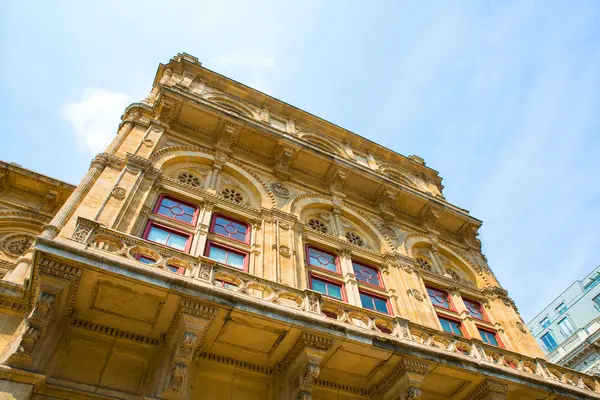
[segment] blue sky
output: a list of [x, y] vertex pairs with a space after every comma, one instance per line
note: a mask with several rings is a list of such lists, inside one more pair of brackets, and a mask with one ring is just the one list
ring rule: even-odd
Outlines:
[[600, 262], [600, 16], [600, 1], [377, 1], [305, 1], [296, 3], [273, 1], [219, 2], [101, 1], [24, 2], [10, 1], [0, 4], [0, 118], [2, 122], [0, 158], [76, 184], [88, 168], [90, 159], [114, 134], [124, 105], [147, 96], [158, 64], [183, 51], [196, 56], [208, 67], [342, 126], [405, 155], [418, 154], [444, 178], [446, 198], [484, 221], [481, 236], [491, 267], [517, 303], [526, 322], [573, 281], [584, 276]]

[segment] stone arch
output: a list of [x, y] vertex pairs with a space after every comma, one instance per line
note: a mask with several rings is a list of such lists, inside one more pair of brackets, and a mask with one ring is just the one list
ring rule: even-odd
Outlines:
[[[472, 282], [475, 286], [480, 288], [486, 286], [487, 282], [478, 268], [474, 265], [465, 257], [446, 244], [437, 242], [436, 245], [440, 254], [452, 261], [452, 267], [459, 270], [462, 275], [466, 276], [468, 280]], [[405, 255], [409, 256], [413, 258], [417, 255], [417, 251], [425, 246], [429, 246], [432, 244], [426, 235], [419, 233], [413, 233], [405, 236], [402, 245]], [[439, 271], [443, 274], [446, 271]]]
[[343, 158], [347, 158], [346, 154], [340, 146], [325, 138], [321, 135], [311, 132], [299, 132], [298, 136], [309, 143]]
[[[385, 238], [377, 228], [370, 220], [353, 209], [342, 204], [340, 207], [341, 212], [341, 216], [352, 224], [356, 226], [357, 230], [364, 235], [366, 235], [373, 248], [372, 250], [379, 252], [385, 252], [388, 243]], [[331, 199], [326, 196], [319, 194], [314, 193], [310, 194], [305, 194], [297, 197], [291, 202], [287, 211], [301, 220], [307, 209], [311, 211], [321, 209], [325, 211], [330, 212], [334, 205]]]
[[[176, 147], [162, 149], [156, 153], [150, 158], [155, 168], [167, 171], [182, 165], [203, 165], [212, 166], [214, 159], [212, 152], [208, 152], [192, 146], [174, 146]], [[238, 163], [227, 161], [222, 168], [222, 171], [244, 184], [252, 193], [257, 200], [256, 205], [257, 208], [274, 208], [277, 204], [274, 196], [268, 188], [266, 184], [253, 173]]]
[[202, 96], [204, 99], [228, 110], [246, 117], [254, 119], [259, 119], [259, 117], [255, 110], [243, 103], [239, 101], [228, 96], [216, 93], [208, 93]]

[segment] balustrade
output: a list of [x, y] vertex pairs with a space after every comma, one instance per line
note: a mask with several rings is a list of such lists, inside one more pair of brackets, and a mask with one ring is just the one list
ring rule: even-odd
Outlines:
[[140, 267], [161, 269], [167, 271], [172, 271], [171, 267], [183, 268], [181, 279], [199, 281], [263, 301], [299, 311], [319, 315], [334, 321], [381, 335], [415, 343], [448, 352], [460, 357], [466, 357], [478, 362], [486, 362], [544, 379], [552, 380], [581, 389], [600, 393], [600, 383], [592, 376], [521, 355], [501, 348], [484, 344], [480, 340], [464, 338], [456, 335], [412, 323], [402, 317], [396, 317], [352, 305], [324, 296], [310, 289], [302, 290], [252, 275], [240, 270], [224, 265], [202, 256], [196, 257], [174, 249], [104, 227], [90, 220], [79, 218], [77, 226], [71, 239], [84, 244], [90, 248], [138, 263]]

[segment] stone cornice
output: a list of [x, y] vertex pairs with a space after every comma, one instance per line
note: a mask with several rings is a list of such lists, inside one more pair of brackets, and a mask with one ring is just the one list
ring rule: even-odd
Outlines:
[[[547, 373], [538, 371], [527, 373], [504, 364], [500, 365], [490, 359], [483, 352], [489, 348], [476, 343], [470, 344], [479, 350], [468, 356], [457, 351], [452, 351], [419, 341], [413, 338], [379, 333], [352, 326], [340, 321], [333, 321], [326, 317], [309, 312], [293, 310], [284, 306], [245, 296], [240, 296], [230, 290], [199, 283], [195, 286], [193, 277], [175, 277], [162, 274], [157, 270], [149, 268], [145, 264], [135, 268], [124, 266], [123, 276], [145, 281], [151, 280], [154, 286], [167, 288], [176, 293], [180, 292], [203, 301], [229, 304], [226, 298], [231, 298], [234, 304], [242, 306], [249, 312], [264, 313], [266, 307], [270, 310], [269, 315], [277, 320], [280, 316], [287, 324], [291, 316], [297, 324], [315, 332], [322, 332], [323, 336], [313, 334], [300, 338], [295, 350], [282, 359], [282, 365], [294, 357], [294, 353], [300, 351], [305, 346], [325, 349], [329, 347], [331, 342], [330, 337], [351, 338], [369, 345], [378, 340], [385, 347], [403, 353], [410, 351], [413, 356], [424, 360], [458, 366], [469, 365], [477, 370], [490, 372], [500, 379], [517, 383], [526, 378], [530, 385], [545, 390], [554, 390], [559, 393], [577, 396], [586, 395], [591, 398], [600, 398], [600, 394], [582, 388], [574, 384], [570, 384], [560, 375], [569, 374], [580, 377], [585, 375], [554, 365], [541, 365], [538, 369], [551, 369], [557, 378], [549, 378]], [[64, 240], [60, 242], [39, 237], [41, 251], [59, 254], [64, 257], [68, 253], [80, 263], [95, 265], [93, 254]], [[498, 348], [490, 348], [491, 351], [524, 360], [528, 363], [537, 363], [537, 360]], [[111, 273], [120, 274], [119, 264], [111, 258], [100, 256], [104, 264], [104, 268], [110, 268]], [[432, 335], [447, 339], [449, 335], [441, 331], [423, 327], [418, 328]], [[417, 329], [415, 324], [410, 324], [411, 330]], [[463, 339], [469, 344], [469, 339]], [[461, 337], [454, 340], [463, 340]]]

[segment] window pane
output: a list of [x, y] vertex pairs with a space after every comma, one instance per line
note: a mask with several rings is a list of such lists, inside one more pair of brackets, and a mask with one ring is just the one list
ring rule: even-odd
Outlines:
[[142, 256], [140, 256], [138, 260], [143, 263], [148, 264], [152, 264], [156, 262], [155, 260], [148, 257]]
[[444, 318], [440, 318], [440, 322], [444, 331], [451, 333], [453, 333], [459, 336], [463, 336], [460, 324], [452, 320], [449, 320]]
[[596, 305], [600, 306], [600, 295], [598, 295], [594, 297], [593, 300], [596, 304]]
[[543, 319], [540, 323], [543, 329], [544, 328], [545, 328], [550, 325], [550, 322], [548, 318], [547, 317]]
[[226, 263], [227, 258], [227, 254], [225, 250], [218, 247], [212, 246], [211, 246], [209, 250], [209, 258], [210, 258], [218, 262], [225, 263]]
[[165, 207], [169, 208], [176, 205], [178, 204], [173, 200], [167, 197], [163, 197], [160, 204]]
[[342, 300], [342, 296], [341, 287], [334, 284], [328, 283], [327, 284], [328, 292], [329, 296]]
[[327, 292], [325, 282], [318, 280], [313, 278], [311, 282], [312, 282], [312, 289], [318, 292], [323, 294], [327, 294]]
[[223, 226], [219, 225], [215, 225], [213, 229], [213, 232], [220, 235], [227, 236], [228, 236], [228, 233]]
[[313, 248], [308, 248], [309, 258], [309, 264], [313, 266], [329, 270], [333, 272], [337, 272], [336, 257], [328, 253], [323, 252]]
[[450, 304], [448, 299], [448, 295], [445, 292], [441, 291], [431, 288], [427, 288], [427, 291], [432, 302], [435, 306], [437, 306], [450, 309]]
[[180, 204], [181, 208], [183, 209], [184, 213], [191, 215], [195, 214], [196, 208], [185, 204]]
[[165, 245], [167, 244], [168, 237], [169, 235], [167, 231], [161, 229], [154, 226], [153, 225], [148, 233], [147, 239], [151, 241]]
[[556, 342], [550, 333], [547, 333], [541, 337], [541, 339], [545, 346], [548, 351], [552, 351], [557, 347], [557, 343]]
[[187, 223], [193, 223], [193, 213], [191, 214], [185, 214], [178, 216], [177, 215], [177, 219]]
[[464, 302], [467, 309], [470, 315], [475, 318], [482, 320], [484, 319], [482, 308], [480, 304], [469, 300], [464, 299]]
[[354, 262], [353, 263], [353, 267], [356, 278], [359, 281], [371, 284], [377, 286], [382, 286], [379, 277], [378, 271], [374, 268], [370, 267]]
[[384, 313], [388, 313], [388, 311], [387, 302], [383, 299], [378, 298], [374, 298], [375, 307], [377, 311]]
[[174, 248], [181, 250], [185, 250], [188, 238], [174, 233], [170, 233], [167, 245]]
[[372, 310], [375, 310], [375, 306], [373, 303], [373, 299], [371, 298], [372, 297], [365, 294], [361, 293], [360, 292], [360, 296], [362, 307]]
[[573, 326], [570, 321], [566, 318], [563, 318], [558, 324], [562, 330], [566, 335], [571, 335], [575, 330]]
[[233, 252], [228, 252], [228, 262], [227, 264], [233, 267], [241, 269], [244, 269], [244, 262], [245, 258], [243, 255]]
[[479, 329], [479, 332], [481, 336], [484, 343], [493, 345], [499, 347], [499, 344], [497, 340], [496, 335], [495, 333]]

